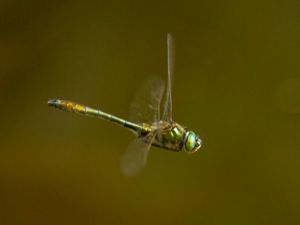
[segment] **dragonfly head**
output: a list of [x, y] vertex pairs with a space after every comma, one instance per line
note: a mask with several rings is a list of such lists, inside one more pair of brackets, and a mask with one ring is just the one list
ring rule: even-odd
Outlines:
[[194, 132], [190, 131], [188, 131], [186, 135], [186, 140], [184, 144], [184, 148], [185, 152], [190, 153], [190, 154], [194, 153], [199, 150], [202, 145], [202, 141]]

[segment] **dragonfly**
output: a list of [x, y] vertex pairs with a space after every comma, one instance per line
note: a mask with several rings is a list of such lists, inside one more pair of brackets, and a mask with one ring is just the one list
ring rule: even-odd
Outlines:
[[[131, 116], [130, 121], [118, 117], [113, 115], [72, 101], [56, 99], [52, 99], [47, 102], [49, 106], [65, 111], [103, 119], [122, 126], [132, 131], [136, 137], [128, 146], [120, 161], [120, 168], [124, 175], [131, 176], [138, 175], [145, 167], [147, 160], [149, 151], [152, 146], [175, 152], [183, 151], [190, 154], [199, 150], [202, 145], [202, 141], [198, 135], [194, 132], [174, 121], [172, 117], [172, 90], [173, 68], [173, 41], [172, 37], [169, 33], [167, 36], [167, 53], [168, 77], [165, 92], [165, 85], [163, 79], [156, 77], [149, 78], [143, 87], [142, 86], [131, 106], [130, 112]], [[163, 107], [161, 107], [162, 98], [164, 101]]]

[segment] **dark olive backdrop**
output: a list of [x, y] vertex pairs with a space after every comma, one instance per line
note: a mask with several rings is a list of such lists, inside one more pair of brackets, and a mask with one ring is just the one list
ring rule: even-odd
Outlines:
[[[300, 134], [300, 68], [299, 64], [300, 50], [300, 1], [237, 1], [136, 1], [28, 1], [2, 0], [0, 4], [0, 90], [1, 112], [0, 189], [0, 225], [113, 224], [162, 224], [166, 225], [195, 224], [208, 225], [299, 224], [300, 190]], [[147, 167], [140, 177], [134, 178], [124, 177], [119, 170], [119, 158], [134, 136], [122, 128], [100, 120], [59, 112], [46, 106], [47, 98], [63, 98], [78, 101], [128, 119], [129, 104], [147, 76], [158, 75], [165, 79], [167, 73], [166, 54], [166, 32], [171, 32], [174, 37], [176, 56], [173, 102], [175, 120], [197, 131], [202, 137], [205, 146], [193, 156], [156, 149], [151, 150]]]

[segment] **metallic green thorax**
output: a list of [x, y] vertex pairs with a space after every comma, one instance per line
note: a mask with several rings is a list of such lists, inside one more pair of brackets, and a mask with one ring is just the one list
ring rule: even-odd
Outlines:
[[179, 151], [183, 150], [188, 153], [193, 153], [198, 150], [199, 147], [201, 147], [201, 140], [193, 131], [189, 131], [176, 122], [171, 122], [171, 123], [163, 121], [160, 121], [156, 126], [158, 130], [156, 137], [152, 145], [163, 148], [169, 150], [175, 151]]
[[182, 126], [175, 122], [171, 123], [165, 121], [161, 121], [154, 125], [157, 127], [157, 134], [153, 142], [153, 145], [162, 148], [169, 150], [176, 151], [181, 151], [184, 146], [187, 131]]

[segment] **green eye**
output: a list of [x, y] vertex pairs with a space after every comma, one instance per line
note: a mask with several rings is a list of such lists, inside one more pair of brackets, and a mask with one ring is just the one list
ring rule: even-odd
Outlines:
[[187, 138], [185, 145], [186, 152], [193, 152], [194, 149], [196, 145], [196, 141], [197, 137], [195, 133], [193, 132], [189, 132]]
[[202, 143], [201, 139], [193, 132], [191, 131], [190, 130], [187, 134], [186, 143], [185, 141], [185, 146], [184, 150], [188, 153], [193, 153], [195, 152], [201, 147]]

